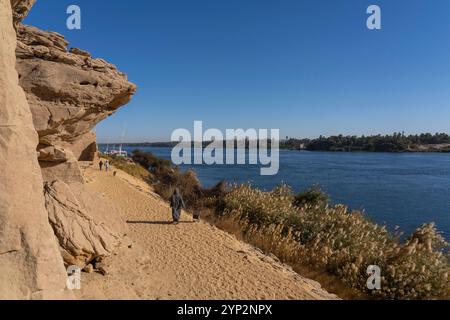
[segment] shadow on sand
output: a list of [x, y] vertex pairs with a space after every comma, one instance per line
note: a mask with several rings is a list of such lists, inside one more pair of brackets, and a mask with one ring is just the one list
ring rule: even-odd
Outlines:
[[[128, 221], [125, 223], [130, 224], [141, 224], [158, 225], [171, 225], [174, 223], [171, 221]], [[193, 223], [195, 222], [189, 221], [180, 221], [179, 224], [188, 224]]]

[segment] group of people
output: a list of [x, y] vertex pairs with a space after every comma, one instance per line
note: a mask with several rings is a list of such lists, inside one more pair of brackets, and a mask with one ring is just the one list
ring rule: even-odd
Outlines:
[[104, 166], [106, 172], [108, 172], [110, 167], [110, 164], [108, 160], [107, 159], [104, 163], [103, 160], [100, 160], [99, 165], [99, 170], [102, 171]]

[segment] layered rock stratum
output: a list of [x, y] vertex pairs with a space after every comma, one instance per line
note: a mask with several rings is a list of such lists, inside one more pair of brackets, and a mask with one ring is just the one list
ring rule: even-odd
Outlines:
[[0, 161], [0, 272], [0, 299], [9, 299], [68, 298], [69, 294], [65, 292], [66, 276], [63, 261], [60, 254], [55, 236], [48, 222], [48, 216], [44, 203], [42, 188], [43, 182], [36, 155], [36, 146], [38, 142], [38, 136], [33, 124], [31, 112], [24, 93], [18, 83], [18, 76], [14, 67], [15, 63], [16, 34], [12, 22], [12, 13], [10, 0], [0, 0]]

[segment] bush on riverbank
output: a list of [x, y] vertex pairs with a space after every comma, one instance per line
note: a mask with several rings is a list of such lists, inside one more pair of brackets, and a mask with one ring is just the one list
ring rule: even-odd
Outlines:
[[146, 169], [152, 172], [162, 169], [171, 167], [171, 163], [169, 160], [163, 159], [152, 154], [153, 153], [143, 152], [139, 150], [136, 150], [132, 152], [132, 158], [134, 162], [139, 164]]
[[[394, 299], [428, 299], [438, 297], [449, 297], [450, 289], [449, 245], [436, 230], [433, 224], [426, 224], [416, 230], [406, 241], [402, 242], [383, 227], [371, 222], [360, 213], [350, 213], [346, 207], [341, 205], [334, 206], [312, 205], [295, 206], [292, 201], [294, 197], [289, 188], [284, 187], [281, 193], [279, 188], [271, 192], [264, 192], [246, 185], [234, 187], [223, 199], [224, 212], [222, 218], [237, 221], [242, 228], [245, 239], [260, 247], [267, 252], [273, 253], [286, 262], [308, 265], [334, 274], [351, 287], [376, 297]], [[368, 277], [366, 270], [369, 265], [378, 265], [382, 271], [382, 290], [368, 291], [366, 284]]]
[[147, 181], [152, 178], [150, 177], [152, 176], [150, 172], [141, 166], [126, 160], [126, 159], [119, 157], [108, 155], [100, 154], [101, 157], [105, 159], [109, 160], [110, 164], [118, 169], [119, 169], [137, 178], [139, 178], [143, 180]]
[[357, 151], [380, 152], [403, 152], [407, 151], [418, 152], [434, 151], [443, 152], [449, 148], [446, 145], [450, 144], [450, 136], [444, 133], [412, 135], [407, 136], [402, 133], [395, 133], [391, 135], [355, 136], [345, 136], [341, 135], [326, 137], [321, 136], [316, 139], [292, 139], [285, 140], [280, 143], [280, 148], [293, 150], [304, 149], [311, 151]]
[[190, 170], [182, 173], [178, 168], [171, 168], [169, 169], [160, 169], [155, 172], [155, 178], [154, 189], [164, 200], [169, 200], [176, 188], [178, 188], [183, 197], [185, 203], [188, 209], [193, 209], [200, 200], [202, 196], [200, 182], [194, 172]]
[[325, 205], [329, 203], [329, 197], [323, 192], [322, 191], [319, 186], [318, 187], [317, 185], [310, 188], [305, 191], [298, 193], [294, 198], [294, 205], [298, 206], [313, 205], [311, 206], [320, 205]]

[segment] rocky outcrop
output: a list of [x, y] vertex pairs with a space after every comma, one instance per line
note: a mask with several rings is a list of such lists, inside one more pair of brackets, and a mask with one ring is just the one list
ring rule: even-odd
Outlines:
[[[114, 113], [121, 106], [129, 102], [135, 90], [135, 86], [126, 80], [126, 76], [118, 71], [116, 67], [101, 59], [94, 59], [87, 53], [78, 49], [66, 50], [67, 43], [63, 37], [57, 33], [45, 32], [29, 26], [19, 25], [18, 30], [17, 67], [20, 78], [20, 84], [24, 89], [32, 109], [35, 126], [39, 134], [40, 144], [49, 145], [74, 144], [82, 137], [89, 133], [98, 123]], [[81, 158], [84, 150], [81, 150], [74, 155], [82, 160], [90, 160]]]
[[18, 26], [16, 25], [21, 22], [28, 14], [28, 13], [33, 5], [36, 1], [37, 0], [11, 0], [12, 11], [13, 13], [13, 18], [14, 26]]
[[117, 70], [115, 66], [102, 59], [94, 58], [86, 51], [75, 48], [67, 49], [68, 43], [63, 36], [57, 33], [45, 31], [19, 23], [20, 19], [26, 15], [34, 1], [22, 1], [16, 0], [19, 9], [16, 13], [18, 43], [16, 53], [20, 84], [25, 92], [32, 111], [35, 127], [39, 135], [39, 160], [42, 165], [45, 178], [51, 177], [52, 173], [46, 175], [45, 171], [67, 172], [70, 177], [80, 176], [74, 171], [73, 163], [77, 161], [93, 161], [97, 151], [95, 134], [91, 131], [98, 123], [114, 113], [120, 107], [129, 102], [136, 89], [135, 85], [129, 82], [125, 74]]
[[[36, 147], [38, 143], [38, 136], [34, 128], [30, 109], [23, 91], [18, 84], [18, 76], [14, 67], [16, 60], [14, 53], [16, 45], [16, 34], [13, 27], [13, 22], [10, 0], [0, 0], [0, 158], [0, 299], [27, 299], [50, 298], [65, 298], [71, 296], [64, 290], [66, 285], [66, 273], [55, 236], [48, 222], [48, 215], [45, 208], [42, 187], [43, 182], [36, 156]], [[17, 6], [19, 1], [12, 1]], [[22, 11], [18, 11], [16, 15], [20, 15]]]
[[91, 262], [98, 261], [107, 256], [120, 245], [120, 236], [109, 229], [106, 225], [94, 221], [81, 205], [67, 184], [59, 181], [51, 183], [46, 183], [44, 190], [45, 192], [46, 206], [49, 216], [49, 220], [52, 226], [61, 248], [61, 252], [66, 265], [77, 265], [83, 269]]

